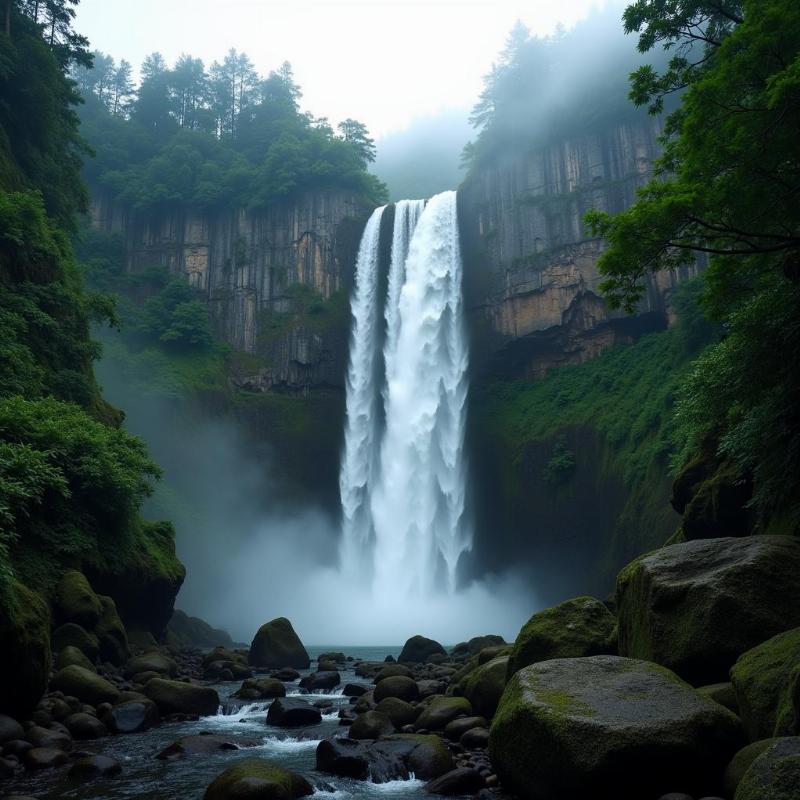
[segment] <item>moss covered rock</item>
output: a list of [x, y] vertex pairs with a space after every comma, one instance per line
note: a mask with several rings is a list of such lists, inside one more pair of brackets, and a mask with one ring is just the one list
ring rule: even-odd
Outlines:
[[56, 658], [55, 665], [55, 670], [61, 670], [69, 666], [76, 665], [84, 668], [90, 671], [96, 672], [95, 666], [92, 663], [78, 648], [71, 646], [67, 646], [59, 652]]
[[54, 630], [52, 634], [52, 648], [54, 652], [59, 652], [68, 647], [78, 648], [93, 663], [99, 656], [99, 641], [97, 636], [76, 623], [65, 623]]
[[89, 630], [93, 630], [102, 614], [102, 604], [82, 572], [75, 570], [70, 570], [65, 573], [57, 584], [52, 600], [52, 605], [54, 621], [58, 624], [73, 622]]
[[62, 692], [66, 695], [71, 695], [78, 698], [81, 702], [95, 706], [106, 702], [114, 704], [119, 698], [119, 690], [112, 684], [94, 672], [77, 665], [70, 665], [59, 671], [53, 678], [51, 682], [51, 688]]
[[306, 779], [297, 774], [264, 760], [247, 760], [238, 763], [222, 772], [208, 787], [204, 795], [204, 800], [291, 800], [313, 794], [313, 789]]
[[503, 655], [477, 667], [464, 681], [463, 694], [470, 702], [475, 713], [490, 718], [494, 715], [506, 685], [509, 657]]
[[446, 651], [442, 645], [434, 640], [419, 635], [409, 638], [404, 645], [398, 658], [398, 662], [415, 663], [425, 663], [431, 655], [447, 655]]
[[796, 628], [773, 637], [743, 654], [731, 668], [731, 679], [739, 706], [739, 711], [745, 731], [751, 740], [763, 739], [774, 736], [791, 736], [800, 734], [800, 720], [795, 713], [794, 702], [797, 672], [800, 667], [800, 628]]
[[117, 666], [123, 665], [129, 656], [129, 647], [126, 629], [119, 615], [113, 597], [98, 595], [101, 606], [101, 614], [94, 631], [98, 638], [100, 659], [104, 661], [108, 661]]
[[154, 672], [166, 677], [175, 677], [179, 671], [176, 662], [171, 658], [158, 651], [151, 651], [132, 658], [125, 664], [124, 673], [128, 678], [138, 674], [150, 672]]
[[697, 687], [697, 691], [724, 706], [737, 715], [739, 714], [739, 708], [737, 698], [731, 682], [722, 682], [718, 683]]
[[733, 798], [741, 780], [755, 759], [768, 749], [775, 743], [779, 741], [776, 737], [752, 742], [736, 753], [726, 768], [723, 777], [723, 791], [726, 797]]
[[379, 702], [386, 698], [398, 698], [405, 701], [413, 701], [419, 698], [419, 689], [416, 682], [411, 678], [401, 675], [398, 675], [386, 678], [377, 684], [373, 692], [374, 701]]
[[606, 606], [595, 598], [584, 596], [568, 600], [534, 614], [520, 631], [514, 644], [508, 664], [509, 677], [524, 667], [537, 662], [560, 658], [581, 657], [616, 653], [615, 633], [616, 619]]
[[748, 537], [698, 540], [670, 546], [641, 557], [630, 564], [619, 574], [617, 585], [617, 600], [619, 624], [619, 650], [621, 655], [653, 661], [668, 667], [693, 684], [700, 685], [727, 680], [729, 669], [740, 655], [769, 637], [800, 624], [800, 596], [795, 587], [800, 568], [800, 541], [790, 537], [761, 535]]
[[509, 682], [490, 729], [490, 756], [505, 789], [531, 799], [570, 800], [580, 797], [613, 797], [622, 800], [657, 797], [677, 786], [689, 792], [712, 793], [722, 771], [743, 740], [739, 721], [731, 712], [696, 692], [670, 671], [651, 663], [612, 656], [597, 656], [579, 659], [558, 659], [534, 664], [519, 671]]
[[385, 715], [390, 719], [395, 728], [399, 729], [406, 725], [411, 724], [416, 720], [417, 713], [414, 707], [409, 703], [398, 698], [388, 697], [380, 701], [374, 710]]
[[435, 697], [419, 716], [416, 722], [416, 728], [422, 730], [429, 730], [433, 731], [444, 730], [448, 723], [462, 716], [470, 716], [474, 713], [470, 703], [465, 697]]
[[259, 668], [276, 669], [284, 667], [292, 667], [296, 669], [307, 669], [310, 665], [310, 659], [307, 652], [288, 619], [281, 617], [273, 620], [261, 626], [253, 639], [249, 653], [249, 663]]
[[50, 671], [52, 658], [50, 646], [50, 611], [46, 602], [36, 593], [17, 581], [11, 581], [5, 596], [0, 603], [0, 711], [21, 717], [30, 711], [45, 692]]
[[778, 740], [754, 760], [742, 778], [736, 791], [735, 800], [797, 800], [800, 783], [800, 737], [786, 737]]
[[375, 710], [366, 712], [357, 716], [350, 728], [350, 737], [354, 739], [377, 739], [395, 732], [395, 726], [389, 716], [379, 711]]
[[177, 713], [204, 716], [215, 714], [220, 704], [218, 693], [213, 688], [159, 678], [153, 678], [147, 682], [143, 690], [144, 694], [157, 705], [160, 714], [167, 715]]

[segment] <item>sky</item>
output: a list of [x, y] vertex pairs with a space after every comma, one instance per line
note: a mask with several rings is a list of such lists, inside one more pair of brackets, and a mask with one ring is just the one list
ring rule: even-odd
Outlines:
[[481, 91], [481, 80], [502, 48], [508, 33], [518, 18], [537, 35], [551, 34], [559, 22], [568, 29], [594, 9], [615, 0], [370, 0], [136, 0], [80, 0], [75, 28], [90, 39], [92, 48], [132, 62], [136, 71], [146, 54], [159, 50], [171, 65], [182, 52], [203, 59], [207, 66], [223, 57], [230, 46], [246, 52], [262, 75], [288, 60], [303, 91], [302, 109], [336, 123], [351, 116], [365, 123], [376, 138], [408, 127], [414, 119], [433, 116], [452, 109], [470, 109]]

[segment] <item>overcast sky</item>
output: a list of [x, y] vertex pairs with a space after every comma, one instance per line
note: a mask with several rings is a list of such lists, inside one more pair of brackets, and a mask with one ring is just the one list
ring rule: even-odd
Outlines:
[[375, 136], [405, 128], [415, 117], [431, 115], [448, 108], [470, 108], [480, 91], [482, 75], [488, 70], [515, 21], [520, 18], [535, 34], [550, 34], [559, 22], [569, 28], [592, 9], [616, 0], [388, 0], [135, 0], [80, 0], [76, 28], [89, 38], [93, 48], [130, 61], [136, 70], [146, 54], [159, 50], [170, 64], [183, 52], [202, 58], [209, 65], [232, 47], [246, 51], [262, 75], [288, 59], [303, 90], [303, 109], [336, 122], [351, 116], [365, 122]]

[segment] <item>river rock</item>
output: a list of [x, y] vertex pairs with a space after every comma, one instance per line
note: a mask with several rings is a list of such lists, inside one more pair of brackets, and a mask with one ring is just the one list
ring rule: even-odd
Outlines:
[[388, 697], [381, 700], [376, 706], [374, 710], [387, 716], [395, 727], [399, 729], [406, 725], [411, 724], [416, 720], [417, 713], [414, 707], [408, 703], [398, 698]]
[[735, 800], [797, 800], [800, 783], [800, 737], [788, 737], [779, 739], [754, 760], [742, 778], [736, 791]]
[[238, 745], [221, 735], [204, 734], [206, 735], [190, 735], [177, 740], [166, 747], [155, 757], [159, 760], [176, 760], [189, 755], [207, 754], [222, 751], [240, 749]]
[[7, 741], [21, 739], [25, 736], [22, 726], [14, 719], [4, 714], [0, 714], [0, 746], [4, 745]]
[[95, 628], [95, 632], [98, 638], [100, 659], [109, 662], [115, 666], [119, 666], [125, 663], [129, 656], [129, 644], [126, 630], [119, 615], [113, 597], [98, 595], [101, 606], [101, 615]]
[[246, 678], [238, 691], [233, 696], [237, 698], [250, 700], [271, 699], [278, 697], [284, 697], [286, 694], [286, 688], [282, 681], [272, 678]]
[[73, 738], [77, 740], [87, 740], [100, 738], [108, 734], [106, 726], [95, 716], [85, 713], [80, 712], [71, 715], [66, 718], [63, 723]]
[[145, 731], [156, 725], [160, 722], [160, 716], [157, 705], [146, 697], [141, 700], [130, 700], [114, 705], [103, 718], [104, 722], [112, 732], [123, 734]]
[[430, 655], [437, 654], [447, 655], [446, 650], [437, 641], [418, 635], [407, 640], [398, 658], [398, 662], [417, 663], [425, 663]]
[[315, 725], [320, 723], [322, 718], [319, 710], [306, 701], [299, 698], [284, 698], [276, 698], [267, 711], [267, 724], [282, 727], [295, 727]]
[[88, 631], [76, 623], [65, 623], [52, 632], [52, 647], [55, 652], [59, 652], [70, 646], [77, 648], [93, 663], [99, 656], [99, 641], [96, 635]]
[[301, 676], [297, 669], [286, 667], [271, 673], [270, 677], [274, 678], [283, 682], [292, 682], [299, 679]]
[[329, 689], [333, 689], [341, 683], [341, 678], [338, 671], [318, 671], [302, 678], [300, 681], [299, 686], [310, 691], [317, 691]]
[[348, 683], [343, 688], [343, 695], [347, 697], [353, 697], [357, 698], [369, 691], [369, 687], [362, 684]]
[[76, 697], [82, 702], [95, 706], [104, 702], [115, 703], [119, 697], [119, 690], [111, 683], [95, 673], [83, 667], [72, 665], [58, 671], [51, 681], [51, 688]]
[[470, 702], [475, 713], [490, 718], [494, 715], [505, 687], [507, 675], [509, 671], [509, 656], [502, 656], [479, 666], [465, 679], [463, 690], [463, 694]]
[[795, 707], [795, 701], [800, 702], [797, 689], [800, 672], [800, 628], [796, 628], [771, 638], [740, 656], [731, 669], [731, 679], [738, 703], [740, 716], [746, 732], [751, 741], [771, 737], [791, 736], [800, 734], [800, 707]]
[[310, 665], [310, 660], [307, 652], [288, 619], [281, 617], [264, 624], [258, 631], [253, 639], [249, 653], [249, 663], [257, 667], [267, 669], [287, 667], [298, 669], [307, 669]]
[[56, 586], [51, 603], [53, 611], [54, 620], [57, 625], [65, 623], [75, 623], [88, 630], [93, 630], [97, 624], [102, 614], [102, 607], [99, 599], [82, 573], [75, 570], [65, 572]]
[[400, 664], [391, 664], [380, 669], [375, 675], [373, 679], [373, 683], [376, 684], [387, 678], [402, 676], [413, 679], [414, 675], [413, 671], [407, 666]]
[[467, 642], [463, 642], [456, 645], [450, 650], [450, 657], [456, 660], [461, 661], [479, 653], [486, 648], [493, 647], [500, 647], [507, 644], [502, 636], [496, 635], [486, 635], [474, 637]]
[[651, 663], [612, 656], [599, 656], [577, 659], [558, 659], [534, 664], [519, 671], [509, 682], [491, 727], [490, 756], [505, 789], [534, 799], [571, 800], [577, 797], [613, 797], [622, 800], [657, 797], [677, 786], [699, 793], [715, 786], [727, 761], [740, 746], [743, 738], [739, 721], [731, 712], [692, 689], [669, 670]]
[[203, 796], [204, 800], [291, 800], [313, 794], [314, 789], [304, 777], [264, 760], [259, 759], [239, 762], [222, 772], [209, 786]]
[[666, 547], [639, 558], [622, 570], [617, 581], [617, 604], [619, 611], [619, 654], [652, 661], [665, 665], [696, 686], [727, 680], [729, 670], [739, 656], [768, 638], [800, 625], [800, 594], [796, 590], [797, 576], [800, 572], [800, 540], [788, 536], [759, 535], [742, 538], [727, 538], [691, 541]]
[[471, 716], [456, 719], [448, 723], [445, 727], [444, 732], [446, 737], [453, 741], [459, 741], [464, 733], [474, 728], [488, 728], [488, 721], [483, 716]]
[[750, 743], [737, 752], [726, 767], [723, 778], [723, 790], [727, 797], [733, 798], [742, 778], [756, 758], [780, 740], [779, 738], [770, 738]]
[[51, 769], [68, 763], [69, 757], [66, 752], [58, 748], [42, 747], [34, 747], [25, 753], [24, 762], [26, 769], [31, 770]]
[[94, 779], [100, 777], [110, 777], [119, 774], [122, 770], [121, 764], [113, 758], [102, 755], [89, 755], [75, 761], [70, 769], [68, 774], [71, 779], [84, 781]]
[[363, 714], [358, 715], [350, 727], [350, 737], [354, 739], [379, 739], [384, 736], [389, 735], [395, 732], [395, 727], [389, 716], [376, 710], [377, 711], [369, 711]]
[[155, 673], [161, 676], [174, 677], [178, 674], [178, 668], [176, 662], [172, 659], [157, 651], [153, 651], [133, 657], [125, 664], [124, 673], [126, 677], [130, 678], [138, 674], [150, 672]]
[[461, 697], [436, 697], [420, 715], [416, 721], [415, 727], [420, 730], [427, 730], [436, 731], [445, 729], [448, 724], [459, 717], [473, 715], [473, 709], [468, 699]]
[[213, 688], [158, 678], [153, 678], [147, 682], [143, 690], [144, 694], [156, 704], [161, 715], [184, 714], [203, 716], [209, 716], [216, 713], [220, 704], [218, 693]]
[[57, 671], [73, 665], [79, 666], [96, 673], [96, 669], [94, 665], [81, 650], [74, 646], [70, 645], [62, 649], [56, 658], [55, 667]]
[[472, 768], [457, 768], [428, 783], [424, 788], [428, 793], [446, 796], [473, 795], [485, 786], [485, 780], [478, 771]]
[[3, 712], [21, 717], [31, 711], [45, 692], [50, 673], [52, 658], [50, 640], [50, 610], [43, 598], [12, 578], [8, 585], [6, 595], [0, 607], [0, 708]]
[[513, 646], [508, 664], [509, 678], [520, 669], [531, 664], [552, 659], [579, 657], [616, 653], [616, 618], [602, 602], [592, 597], [580, 596], [535, 613], [520, 631]]
[[344, 653], [336, 651], [337, 652], [328, 652], [320, 654], [318, 658], [318, 663], [325, 662], [331, 662], [337, 664], [345, 664], [347, 660]]
[[697, 691], [724, 706], [738, 716], [739, 714], [739, 708], [737, 698], [731, 682], [722, 682], [713, 684], [697, 687]]
[[50, 749], [58, 749], [67, 752], [71, 751], [73, 746], [72, 739], [68, 732], [61, 731], [34, 725], [26, 730], [25, 737], [35, 748]]
[[489, 744], [490, 732], [488, 728], [482, 727], [476, 727], [470, 729], [463, 734], [460, 739], [460, 743], [464, 748], [469, 750], [476, 749], [486, 749]]
[[386, 678], [376, 685], [373, 693], [374, 701], [379, 702], [386, 697], [395, 697], [407, 701], [413, 701], [418, 699], [419, 695], [419, 690], [415, 681], [411, 678], [403, 676], [394, 676]]

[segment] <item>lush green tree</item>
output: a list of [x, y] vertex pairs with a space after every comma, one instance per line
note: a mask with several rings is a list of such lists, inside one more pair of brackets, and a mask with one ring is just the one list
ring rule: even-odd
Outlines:
[[374, 141], [369, 135], [369, 131], [364, 124], [353, 119], [348, 118], [341, 122], [337, 127], [340, 134], [343, 139], [354, 148], [359, 158], [365, 167], [369, 163], [375, 161], [376, 153], [376, 149]]
[[170, 89], [169, 71], [162, 55], [156, 52], [146, 56], [141, 68], [141, 80], [133, 107], [133, 117], [136, 123], [163, 140], [176, 129], [176, 124], [173, 115], [173, 104]]
[[183, 54], [176, 63], [170, 74], [170, 83], [177, 120], [180, 127], [194, 129], [202, 127], [202, 111], [209, 90], [208, 79], [202, 60]]
[[800, 125], [800, 6], [791, 0], [674, 3], [636, 2], [625, 14], [626, 28], [640, 32], [640, 48], [646, 51], [659, 44], [675, 52], [664, 72], [643, 68], [632, 75], [631, 98], [657, 112], [665, 96], [682, 89], [681, 106], [669, 116], [659, 178], [643, 188], [632, 208], [616, 216], [593, 212], [587, 219], [592, 232], [607, 239], [610, 245], [600, 262], [605, 291], [612, 305], [633, 308], [641, 296], [645, 273], [693, 262], [698, 256], [709, 257], [704, 304], [711, 315], [725, 324], [726, 338], [702, 358], [680, 404], [684, 459], [713, 441], [721, 452], [756, 480], [754, 502], [762, 523], [787, 516], [800, 525], [800, 406], [800, 372], [795, 355], [800, 342], [800, 164], [796, 150]]

